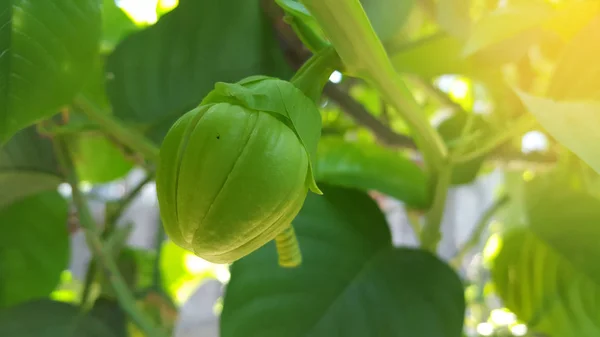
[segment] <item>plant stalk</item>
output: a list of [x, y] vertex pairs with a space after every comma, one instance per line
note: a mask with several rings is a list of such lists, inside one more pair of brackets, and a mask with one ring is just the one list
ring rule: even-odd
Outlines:
[[317, 21], [332, 43], [347, 69], [350, 73], [363, 78], [382, 94], [383, 98], [399, 112], [410, 126], [417, 144], [421, 150], [428, 166], [433, 174], [441, 169], [447, 155], [447, 148], [440, 136], [421, 112], [420, 108], [407, 87], [395, 70], [381, 42], [374, 31], [362, 6], [358, 0], [301, 0]]
[[105, 133], [113, 137], [118, 141], [133, 150], [143, 155], [148, 160], [158, 162], [159, 156], [159, 148], [156, 146], [144, 136], [135, 130], [128, 128], [109, 114], [108, 112], [102, 111], [97, 107], [88, 99], [84, 96], [81, 95], [76, 98], [76, 103], [81, 109], [85, 115], [100, 126]]
[[105, 249], [104, 244], [101, 238], [101, 233], [92, 216], [85, 197], [79, 188], [79, 182], [72, 159], [65, 141], [61, 138], [57, 137], [55, 144], [56, 153], [65, 172], [68, 182], [72, 189], [73, 201], [78, 212], [79, 219], [86, 238], [87, 243], [96, 259], [107, 271], [111, 284], [115, 291], [119, 304], [131, 318], [136, 325], [149, 337], [166, 337], [157, 329], [152, 321], [137, 307], [135, 299], [130, 291], [110, 253]]

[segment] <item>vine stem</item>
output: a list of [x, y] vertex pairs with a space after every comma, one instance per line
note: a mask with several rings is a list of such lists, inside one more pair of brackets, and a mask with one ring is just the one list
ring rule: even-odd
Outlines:
[[93, 121], [98, 124], [103, 131], [131, 149], [142, 154], [147, 159], [158, 163], [159, 155], [159, 148], [152, 143], [144, 136], [135, 130], [127, 127], [117, 120], [109, 113], [99, 108], [85, 96], [79, 95], [75, 100], [75, 102], [81, 109], [84, 114]]
[[518, 134], [526, 131], [536, 126], [538, 121], [530, 114], [524, 115], [517, 121], [512, 126], [510, 130], [498, 134], [487, 140], [484, 144], [473, 151], [456, 157], [453, 161], [455, 164], [464, 163], [489, 152], [490, 152], [503, 143], [509, 140]]
[[65, 171], [67, 180], [72, 189], [72, 198], [78, 213], [79, 219], [88, 244], [94, 255], [101, 265], [107, 270], [111, 284], [115, 291], [120, 305], [142, 331], [149, 337], [166, 337], [157, 329], [152, 321], [137, 307], [135, 299], [119, 271], [117, 264], [105, 247], [101, 238], [102, 234], [95, 222], [92, 216], [85, 197], [79, 188], [79, 182], [72, 159], [65, 141], [65, 140], [58, 136], [55, 141], [55, 147], [57, 155], [62, 167]]
[[421, 248], [426, 249], [435, 254], [437, 249], [438, 244], [442, 237], [441, 230], [440, 230], [448, 192], [452, 175], [452, 164], [448, 161], [438, 173], [432, 205], [427, 214], [426, 221], [422, 229], [420, 238]]
[[374, 31], [362, 6], [358, 0], [301, 0], [317, 21], [332, 43], [347, 69], [349, 73], [354, 74], [364, 79], [382, 94], [383, 98], [399, 112], [410, 126], [417, 144], [422, 152], [428, 166], [433, 174], [443, 167], [447, 154], [447, 148], [440, 136], [421, 112], [418, 104], [405, 84], [395, 70], [381, 42]]
[[490, 207], [486, 210], [477, 223], [467, 242], [462, 246], [457, 254], [452, 258], [451, 263], [455, 268], [459, 267], [465, 255], [480, 242], [483, 232], [493, 216], [503, 207], [510, 201], [510, 197], [505, 194], [500, 198]]

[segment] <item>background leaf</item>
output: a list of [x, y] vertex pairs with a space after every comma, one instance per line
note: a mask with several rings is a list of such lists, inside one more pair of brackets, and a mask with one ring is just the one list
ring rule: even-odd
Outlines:
[[600, 67], [597, 61], [600, 56], [600, 16], [596, 16], [593, 20], [570, 41], [565, 47], [562, 56], [555, 69], [546, 95], [558, 100], [577, 100], [600, 99]]
[[7, 141], [17, 131], [39, 120], [52, 115], [63, 105], [67, 104], [83, 83], [97, 51], [100, 34], [100, 7], [96, 0], [58, 0], [36, 1], [12, 0], [0, 2], [0, 145]]
[[83, 314], [74, 306], [69, 304], [47, 300], [41, 300], [26, 303], [21, 305], [0, 311], [0, 336], [10, 337], [117, 337], [110, 330], [99, 321], [93, 317]]
[[546, 178], [541, 183], [539, 178], [527, 184], [526, 197], [527, 227], [514, 227], [502, 236], [500, 250], [493, 262], [492, 275], [498, 292], [507, 307], [518, 315], [519, 319], [525, 321], [531, 330], [554, 336], [575, 337], [597, 336], [600, 332], [598, 320], [600, 309], [596, 304], [600, 299], [600, 272], [595, 262], [598, 258], [597, 239], [600, 234], [597, 224], [600, 219], [600, 200], [586, 194], [569, 190], [568, 186], [558, 183], [556, 177]]
[[519, 96], [526, 107], [537, 119], [542, 126], [557, 140], [564, 146], [572, 151], [595, 170], [600, 173], [600, 132], [600, 102], [596, 101], [556, 101], [546, 98], [533, 96], [519, 91]]
[[317, 153], [317, 160], [315, 164], [315, 180], [329, 184], [368, 191], [375, 190], [393, 197], [413, 207], [426, 208], [430, 203], [427, 178], [423, 170], [408, 158], [402, 154], [374, 144], [366, 143], [353, 143], [347, 142], [340, 138], [328, 137], [321, 139]]
[[481, 50], [502, 42], [535, 28], [539, 27], [550, 19], [554, 13], [551, 6], [543, 2], [525, 2], [498, 9], [490, 13], [476, 22], [471, 30], [471, 34], [468, 39], [462, 53], [466, 56], [471, 55]]
[[28, 197], [10, 205], [0, 210], [0, 276], [0, 308], [9, 306], [32, 299], [49, 295], [59, 282], [61, 272], [68, 266], [69, 254], [69, 241], [67, 229], [67, 202], [56, 192], [45, 192], [40, 194]]
[[75, 162], [78, 175], [80, 180], [95, 183], [105, 183], [122, 177], [128, 173], [133, 166], [133, 164], [116, 145], [101, 134], [81, 133], [72, 139], [70, 143], [73, 153], [73, 158]]
[[55, 190], [62, 180], [62, 175], [59, 171], [58, 164], [54, 155], [51, 141], [40, 136], [36, 131], [35, 127], [29, 127], [17, 133], [10, 141], [0, 148], [0, 208], [24, 197], [48, 190]]
[[[125, 121], [141, 128], [156, 142], [160, 142], [174, 121], [184, 113], [194, 108], [213, 87], [216, 81], [235, 82], [251, 75], [259, 74], [285, 78], [291, 74], [276, 43], [273, 32], [257, 0], [223, 0], [219, 1], [185, 1], [172, 11], [161, 18], [157, 24], [127, 38], [116, 48], [107, 61], [107, 72], [110, 79], [107, 83], [107, 94], [113, 106], [115, 115]], [[223, 22], [235, 22], [235, 25], [223, 25]]]
[[353, 190], [322, 185], [324, 196], [309, 195], [303, 208], [294, 223], [303, 254], [303, 263], [299, 268], [287, 269], [278, 266], [275, 247], [272, 242], [233, 264], [231, 280], [226, 290], [221, 325], [222, 336], [229, 337], [254, 335], [269, 336], [404, 336], [422, 337], [461, 336], [464, 306], [461, 281], [450, 268], [435, 257], [424, 251], [396, 248], [392, 246], [390, 234], [383, 215], [373, 200], [363, 193]]

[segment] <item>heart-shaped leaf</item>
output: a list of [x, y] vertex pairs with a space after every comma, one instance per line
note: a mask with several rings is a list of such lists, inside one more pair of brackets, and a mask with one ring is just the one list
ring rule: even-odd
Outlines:
[[[276, 43], [275, 36], [263, 13], [258, 0], [221, 0], [217, 1], [186, 1], [160, 19], [158, 23], [142, 31], [131, 35], [118, 45], [107, 61], [107, 94], [117, 117], [144, 130], [146, 134], [159, 143], [175, 120], [184, 113], [197, 106], [218, 81], [234, 83], [250, 75], [268, 75], [286, 79], [291, 74]], [[227, 22], [236, 23], [232, 25], [223, 24]]]
[[19, 130], [39, 120], [55, 114], [61, 106], [67, 104], [81, 87], [97, 53], [101, 27], [100, 8], [97, 0], [51, 0], [39, 1], [10, 0], [0, 2], [0, 146]]
[[59, 282], [61, 272], [67, 268], [69, 257], [69, 241], [67, 229], [67, 203], [57, 192], [51, 191], [28, 197], [5, 207], [0, 210], [0, 276], [0, 308], [12, 305], [32, 299], [49, 295]]
[[56, 302], [48, 300], [40, 300], [22, 304], [18, 306], [3, 310], [0, 310], [0, 336], [13, 337], [115, 337], [111, 330], [101, 322], [92, 316], [85, 315], [74, 306], [66, 303]]
[[461, 336], [465, 305], [462, 285], [457, 275], [445, 264], [426, 251], [393, 247], [389, 230], [384, 217], [374, 201], [363, 192], [323, 185], [324, 196], [309, 195], [302, 210], [294, 222], [303, 256], [303, 263], [299, 268], [286, 269], [278, 266], [275, 246], [272, 242], [232, 265], [231, 280], [226, 290], [220, 331], [224, 337], [250, 336], [312, 336], [325, 336], [365, 337], [372, 336], [451, 337]]
[[429, 206], [429, 198], [427, 178], [423, 170], [408, 158], [399, 153], [374, 144], [361, 142], [351, 143], [335, 137], [322, 138], [319, 144], [315, 169], [316, 180], [334, 185], [365, 190], [375, 190], [393, 197], [412, 207], [425, 208]]

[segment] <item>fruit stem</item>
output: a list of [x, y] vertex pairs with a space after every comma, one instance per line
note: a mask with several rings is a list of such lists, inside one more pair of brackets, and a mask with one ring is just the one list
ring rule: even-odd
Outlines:
[[340, 67], [341, 61], [337, 53], [332, 46], [327, 46], [322, 49], [305, 62], [292, 78], [290, 81], [292, 83], [314, 102], [318, 105], [324, 87], [335, 68]]
[[279, 259], [278, 261], [280, 266], [286, 268], [291, 268], [298, 267], [302, 262], [302, 257], [301, 252], [295, 232], [292, 225], [291, 225], [276, 236], [275, 241]]

